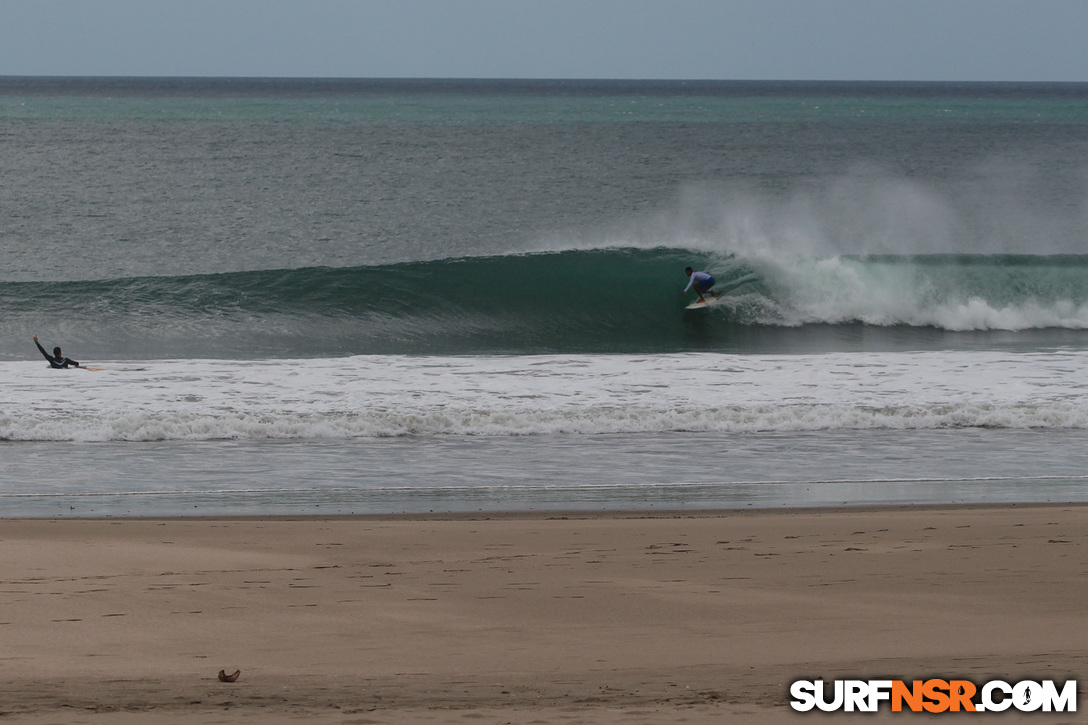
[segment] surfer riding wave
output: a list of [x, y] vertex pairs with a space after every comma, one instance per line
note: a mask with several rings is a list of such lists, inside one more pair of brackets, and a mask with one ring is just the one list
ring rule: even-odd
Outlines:
[[708, 294], [715, 298], [721, 297], [720, 293], [715, 292], [711, 289], [715, 283], [714, 277], [705, 271], [693, 271], [692, 267], [687, 267], [684, 272], [689, 278], [688, 284], [681, 293], [683, 297], [690, 289], [694, 289], [698, 296], [700, 302], [705, 302], [703, 295]]

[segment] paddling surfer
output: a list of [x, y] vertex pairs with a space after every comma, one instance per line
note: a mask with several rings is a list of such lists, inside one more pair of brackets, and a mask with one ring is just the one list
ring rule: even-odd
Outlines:
[[51, 356], [40, 343], [36, 335], [32, 337], [39, 350], [49, 363], [52, 368], [57, 369], [66, 369], [70, 367], [81, 367], [78, 362], [64, 356], [60, 347], [55, 347]]
[[716, 298], [722, 295], [711, 290], [715, 283], [715, 279], [707, 271], [695, 271], [690, 267], [686, 267], [685, 272], [689, 278], [688, 284], [682, 292], [680, 296], [684, 296], [691, 288], [695, 290], [699, 298], [699, 302], [706, 302], [703, 296], [704, 292]]

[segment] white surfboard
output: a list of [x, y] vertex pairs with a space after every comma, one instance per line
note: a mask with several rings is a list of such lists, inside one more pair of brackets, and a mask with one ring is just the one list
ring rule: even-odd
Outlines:
[[700, 309], [711, 306], [723, 299], [723, 296], [714, 297], [712, 296], [708, 295], [702, 300], [697, 300], [684, 308], [689, 310]]

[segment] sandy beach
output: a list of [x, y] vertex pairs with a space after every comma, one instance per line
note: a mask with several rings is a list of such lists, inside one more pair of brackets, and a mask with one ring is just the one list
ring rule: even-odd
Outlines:
[[[795, 679], [877, 678], [1078, 679], [1082, 689], [1088, 669], [1088, 505], [857, 509], [756, 512], [592, 513], [314, 519], [0, 520], [0, 721], [18, 723], [646, 723], [799, 722], [805, 719], [923, 720], [910, 714], [800, 715], [788, 708], [788, 684]], [[1083, 714], [1004, 714], [1003, 722], [1083, 722]], [[241, 673], [234, 683], [219, 682], [219, 670]]]

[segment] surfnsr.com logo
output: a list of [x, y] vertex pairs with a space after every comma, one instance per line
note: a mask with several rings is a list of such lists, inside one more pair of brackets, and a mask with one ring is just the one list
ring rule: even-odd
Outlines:
[[829, 684], [821, 680], [796, 680], [790, 686], [791, 708], [801, 712], [813, 711], [876, 712], [884, 702], [889, 703], [892, 713], [901, 711], [936, 713], [965, 711], [976, 712], [1003, 712], [1011, 708], [1022, 712], [1075, 712], [1077, 704], [1077, 684], [1075, 680], [1066, 681], [1060, 686], [1051, 680], [1008, 682], [994, 679], [979, 686], [967, 680], [927, 679], [908, 682], [903, 680], [836, 680]]

